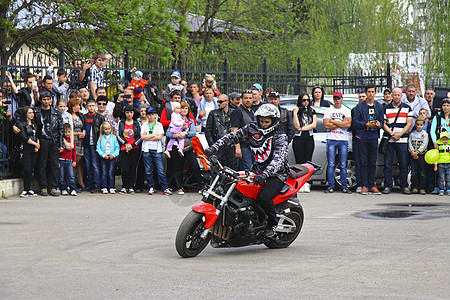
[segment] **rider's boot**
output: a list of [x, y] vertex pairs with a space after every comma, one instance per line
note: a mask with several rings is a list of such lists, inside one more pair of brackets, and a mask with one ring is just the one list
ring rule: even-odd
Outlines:
[[276, 225], [269, 225], [264, 231], [263, 236], [267, 238], [271, 238], [275, 236], [276, 232], [275, 233]]

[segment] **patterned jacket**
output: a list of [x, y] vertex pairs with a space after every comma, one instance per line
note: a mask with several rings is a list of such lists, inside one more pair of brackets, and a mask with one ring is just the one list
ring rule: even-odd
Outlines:
[[267, 135], [263, 135], [258, 129], [256, 123], [251, 123], [234, 132], [227, 134], [212, 145], [212, 148], [217, 151], [228, 145], [240, 143], [243, 141], [247, 141], [255, 157], [256, 163], [252, 166], [252, 171], [258, 174], [263, 174], [269, 177], [277, 177], [284, 182], [289, 178], [288, 151], [288, 139], [286, 134], [278, 127]]

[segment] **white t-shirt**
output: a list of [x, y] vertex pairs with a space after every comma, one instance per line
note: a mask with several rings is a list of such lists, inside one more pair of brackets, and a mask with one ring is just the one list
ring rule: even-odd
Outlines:
[[[351, 117], [351, 111], [347, 108], [343, 106], [342, 105], [340, 109], [338, 109], [333, 106], [329, 107], [325, 111], [323, 119], [327, 119], [326, 118], [337, 121], [342, 121], [347, 117]], [[331, 130], [327, 130], [327, 140], [343, 140], [347, 141], [348, 139], [347, 133], [348, 129], [349, 128], [338, 128]]]
[[[162, 124], [156, 121], [153, 126], [149, 126], [148, 122], [142, 124], [141, 129], [141, 136], [144, 131], [148, 134], [164, 134], [164, 130]], [[142, 147], [141, 147], [143, 152], [147, 152], [150, 150], [155, 150], [159, 153], [163, 151], [162, 144], [162, 140], [155, 141], [143, 140], [142, 141]]]
[[[209, 115], [210, 112], [215, 109], [215, 106], [214, 101], [210, 101], [212, 102], [206, 102], [205, 107], [206, 113], [201, 119], [201, 125], [202, 127], [206, 127], [207, 119]], [[200, 109], [199, 112], [197, 113], [200, 113]]]

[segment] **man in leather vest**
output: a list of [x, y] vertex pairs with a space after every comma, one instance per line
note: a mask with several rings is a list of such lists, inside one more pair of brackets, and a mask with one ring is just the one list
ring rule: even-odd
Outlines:
[[280, 125], [281, 129], [285, 132], [288, 137], [289, 144], [292, 140], [295, 134], [295, 130], [293, 122], [292, 115], [286, 108], [282, 107], [279, 106], [280, 100], [280, 96], [278, 92], [274, 91], [273, 91], [269, 93], [268, 98], [268, 103], [275, 105], [279, 110], [280, 112]]

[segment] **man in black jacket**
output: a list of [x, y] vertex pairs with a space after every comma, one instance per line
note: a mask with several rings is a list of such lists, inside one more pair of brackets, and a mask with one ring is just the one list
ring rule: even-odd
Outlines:
[[100, 192], [100, 177], [99, 156], [96, 151], [96, 145], [99, 138], [100, 132], [100, 126], [105, 121], [104, 117], [96, 112], [96, 102], [92, 99], [88, 99], [86, 105], [88, 112], [84, 115], [83, 122], [84, 127], [86, 132], [86, 136], [83, 140], [84, 152], [85, 164], [87, 179], [86, 185], [88, 189], [90, 189], [92, 193]]
[[[212, 145], [218, 140], [227, 134], [231, 132], [231, 125], [230, 116], [233, 109], [229, 108], [229, 103], [228, 96], [222, 93], [218, 98], [217, 102], [219, 107], [218, 109], [212, 110], [208, 116], [205, 132], [205, 136], [209, 145]], [[235, 157], [235, 149], [234, 145], [230, 145], [224, 149], [218, 154], [218, 158], [222, 165], [227, 166], [231, 168], [236, 170], [237, 166], [237, 160]]]
[[150, 73], [146, 75], [144, 72], [144, 77], [146, 77], [147, 82], [148, 82], [143, 91], [145, 95], [148, 102], [149, 102], [150, 106], [154, 107], [157, 111], [158, 112], [162, 111], [162, 108], [160, 107], [162, 103], [162, 99], [159, 92], [158, 88], [151, 82], [151, 75]]
[[[59, 171], [59, 153], [64, 147], [63, 137], [64, 135], [62, 114], [52, 106], [52, 94], [47, 91], [41, 91], [40, 96], [41, 106], [35, 109], [35, 118], [39, 127], [38, 137], [40, 141], [40, 146], [38, 163], [39, 177], [41, 188], [41, 196], [48, 196], [48, 187], [52, 188], [50, 194], [53, 196], [59, 196], [60, 193], [58, 189]], [[48, 162], [50, 163], [50, 185], [47, 181], [46, 167]]]
[[280, 100], [280, 96], [278, 92], [274, 91], [273, 91], [269, 93], [268, 98], [268, 103], [275, 105], [279, 109], [280, 113], [280, 125], [281, 129], [285, 132], [288, 138], [288, 139], [289, 144], [292, 140], [295, 134], [295, 128], [293, 123], [292, 114], [286, 108], [282, 107], [279, 106]]

